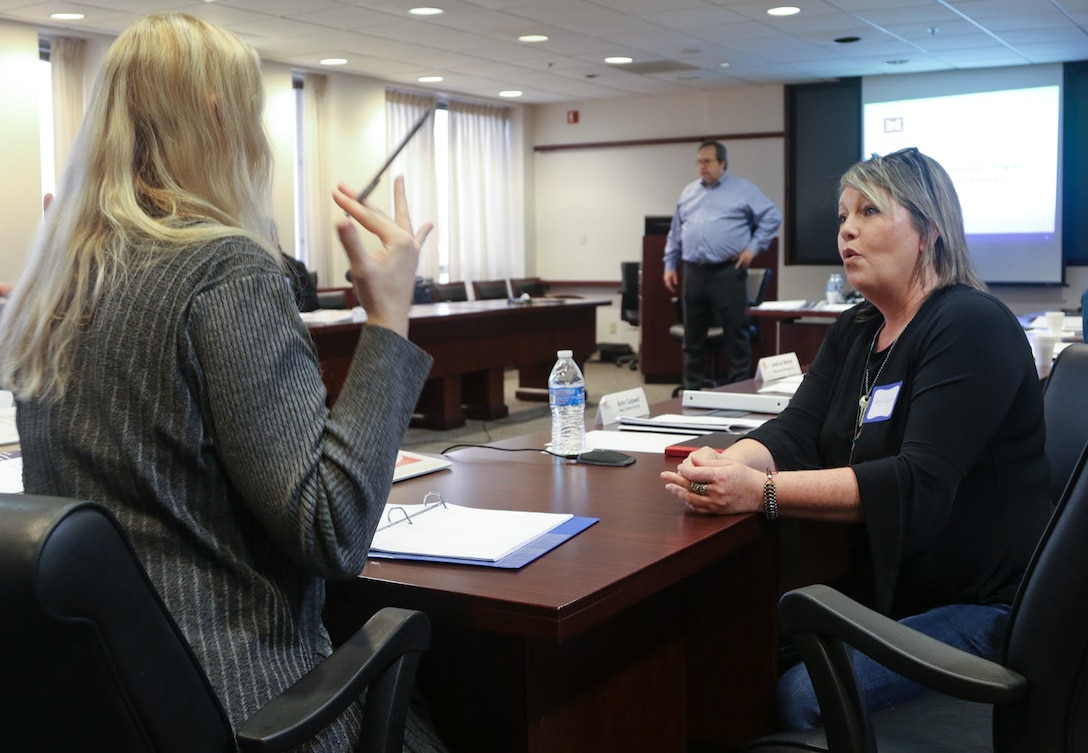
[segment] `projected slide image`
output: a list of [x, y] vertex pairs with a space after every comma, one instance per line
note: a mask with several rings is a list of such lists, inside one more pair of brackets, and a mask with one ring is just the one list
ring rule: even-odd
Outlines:
[[994, 92], [984, 92], [865, 104], [863, 129], [865, 156], [888, 153], [913, 145], [941, 163], [951, 176], [961, 199], [967, 235], [1050, 234], [1055, 233], [1058, 183], [1059, 134], [1059, 90], [1055, 85]]

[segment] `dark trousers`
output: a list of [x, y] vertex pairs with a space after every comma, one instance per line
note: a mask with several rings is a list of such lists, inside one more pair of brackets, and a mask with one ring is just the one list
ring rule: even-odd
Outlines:
[[725, 382], [739, 381], [751, 377], [751, 348], [747, 325], [747, 269], [734, 267], [734, 262], [708, 265], [685, 262], [683, 266], [682, 297], [684, 314], [683, 383], [685, 389], [699, 389], [708, 385], [706, 376], [707, 334], [711, 326], [720, 326], [723, 331], [723, 346], [727, 367]]

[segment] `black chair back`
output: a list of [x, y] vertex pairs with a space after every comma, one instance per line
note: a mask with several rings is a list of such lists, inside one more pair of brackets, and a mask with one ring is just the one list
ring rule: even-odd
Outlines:
[[506, 280], [490, 280], [488, 281], [476, 281], [472, 282], [475, 300], [500, 299], [507, 299], [510, 297]]
[[748, 269], [747, 288], [748, 306], [757, 306], [764, 301], [769, 282], [774, 271], [769, 268], [750, 268]]
[[434, 302], [447, 302], [468, 301], [467, 287], [465, 282], [461, 282], [445, 283], [439, 283], [434, 285]]
[[1088, 473], [1084, 472], [1087, 453], [1082, 450], [1072, 470], [1072, 479], [1049, 523], [1026, 574], [1012, 612], [1005, 665], [1028, 679], [1028, 691], [1022, 701], [994, 706], [995, 750], [1010, 753], [1036, 753], [1040, 751], [1088, 751], [1088, 543]]
[[31, 495], [0, 495], [0, 662], [4, 678], [0, 683], [0, 750], [24, 753], [63, 751], [189, 753], [198, 740], [200, 751], [235, 751], [234, 737], [224, 712], [189, 647], [162, 604], [115, 519], [98, 504]]
[[423, 304], [432, 303], [435, 299], [435, 293], [436, 283], [432, 277], [421, 277], [417, 276], [415, 282], [412, 304]]
[[1044, 387], [1043, 397], [1046, 432], [1046, 453], [1050, 466], [1050, 498], [1056, 503], [1070, 480], [1075, 463], [1088, 442], [1088, 343], [1076, 343], [1068, 346], [1060, 352], [1053, 365]]
[[639, 326], [640, 314], [640, 306], [641, 262], [621, 262], [621, 305], [620, 316], [622, 320], [635, 326]]
[[531, 297], [542, 297], [546, 295], [546, 287], [542, 279], [538, 277], [529, 278], [511, 279], [510, 282], [513, 297], [517, 298], [524, 294], [528, 294]]

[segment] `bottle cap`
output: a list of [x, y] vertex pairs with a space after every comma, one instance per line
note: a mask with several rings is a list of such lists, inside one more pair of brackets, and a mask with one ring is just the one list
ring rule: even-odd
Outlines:
[[557, 350], [557, 358], [571, 358], [573, 355], [573, 350]]

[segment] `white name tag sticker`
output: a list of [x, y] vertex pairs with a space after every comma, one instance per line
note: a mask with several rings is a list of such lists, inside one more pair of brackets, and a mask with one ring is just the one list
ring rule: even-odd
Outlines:
[[875, 387], [872, 392], [864, 418], [862, 423], [871, 423], [884, 421], [890, 418], [894, 410], [902, 385], [902, 381], [885, 386]]
[[649, 405], [644, 389], [640, 387], [602, 396], [599, 402], [596, 425], [607, 425], [618, 422], [621, 416], [644, 418], [650, 415]]
[[792, 376], [800, 376], [802, 372], [796, 353], [791, 352], [783, 354], [761, 358], [757, 364], [755, 379], [766, 383]]

